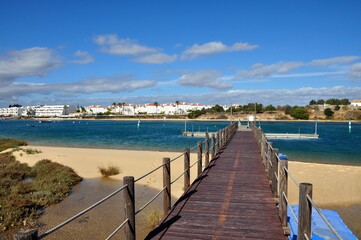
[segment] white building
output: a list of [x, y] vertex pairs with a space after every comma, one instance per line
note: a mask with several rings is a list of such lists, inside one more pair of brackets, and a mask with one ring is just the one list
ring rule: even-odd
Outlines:
[[107, 109], [99, 105], [93, 105], [91, 106], [85, 107], [87, 113], [90, 114], [95, 114], [104, 113], [108, 110]]
[[361, 107], [361, 100], [352, 100], [351, 102], [351, 106], [357, 107]]
[[43, 106], [38, 106], [34, 107], [35, 115], [37, 117], [60, 117], [64, 115], [68, 115], [75, 112], [75, 107], [67, 105], [45, 105]]
[[23, 116], [23, 113], [27, 110], [23, 107], [11, 107], [9, 108], [0, 108], [0, 116], [7, 117], [18, 117]]

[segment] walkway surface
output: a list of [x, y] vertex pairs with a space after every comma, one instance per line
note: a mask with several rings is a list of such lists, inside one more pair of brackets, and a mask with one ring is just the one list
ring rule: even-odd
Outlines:
[[217, 157], [188, 190], [176, 203], [172, 209], [159, 226], [150, 233], [146, 239], [273, 239], [286, 239], [278, 216], [276, 207], [261, 159], [260, 151], [251, 131], [238, 131]]

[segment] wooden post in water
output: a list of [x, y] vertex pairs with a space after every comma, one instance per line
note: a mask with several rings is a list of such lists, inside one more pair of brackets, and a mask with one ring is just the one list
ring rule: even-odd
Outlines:
[[171, 173], [170, 162], [170, 158], [163, 158], [163, 189], [164, 187], [166, 188], [163, 193], [163, 210], [165, 216], [171, 208]]
[[198, 141], [198, 148], [197, 161], [198, 159], [197, 168], [197, 177], [199, 177], [202, 172], [202, 142], [200, 141]]
[[216, 142], [215, 139], [215, 135], [213, 132], [212, 137], [212, 147], [211, 156], [211, 160], [213, 160], [215, 155]]
[[209, 135], [210, 134], [206, 133], [205, 148], [205, 168], [207, 168], [209, 164]]
[[184, 160], [184, 192], [187, 190], [190, 185], [190, 148], [187, 148], [185, 149]]
[[275, 148], [274, 147], [274, 152], [272, 158], [272, 174], [271, 178], [272, 184], [272, 191], [275, 198], [277, 198], [277, 190], [278, 186], [277, 177], [276, 175], [278, 174], [278, 162], [277, 158], [279, 150]]
[[38, 230], [36, 229], [27, 229], [25, 230], [21, 230], [14, 234], [14, 239], [17, 240], [37, 240], [38, 238]]
[[311, 239], [311, 225], [312, 207], [311, 203], [307, 200], [307, 195], [312, 198], [312, 184], [308, 183], [301, 183], [299, 187], [299, 201], [298, 222], [298, 239], [302, 240], [306, 240], [307, 238], [303, 235], [307, 234], [308, 239]]
[[279, 175], [279, 214], [281, 221], [283, 227], [286, 228], [287, 226], [287, 203], [286, 199], [284, 196], [285, 194], [287, 198], [288, 190], [288, 175], [285, 169], [285, 168], [288, 169], [288, 161], [286, 160], [280, 160]]
[[136, 239], [136, 235], [135, 226], [136, 228], [135, 221], [135, 202], [134, 181], [134, 177], [130, 176], [126, 176], [124, 177], [123, 178], [123, 184], [128, 186], [127, 187], [123, 192], [124, 201], [125, 207], [125, 215], [128, 220], [128, 223], [125, 229], [126, 239], [127, 240], [134, 240]]

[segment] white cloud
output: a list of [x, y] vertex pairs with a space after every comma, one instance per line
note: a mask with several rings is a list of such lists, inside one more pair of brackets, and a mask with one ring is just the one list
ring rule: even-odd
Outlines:
[[157, 85], [157, 82], [152, 80], [134, 80], [127, 77], [116, 77], [112, 78], [93, 78], [71, 83], [58, 83], [54, 84], [40, 83], [18, 82], [11, 83], [5, 84], [0, 88], [0, 93], [1, 99], [8, 99], [14, 97], [21, 97], [34, 94], [41, 95], [50, 95], [58, 93], [65, 94], [80, 94], [103, 93], [114, 93], [129, 92], [134, 91], [140, 89], [152, 87]]
[[[262, 79], [269, 78], [302, 77], [320, 76], [335, 75], [341, 75], [347, 73], [343, 70], [338, 69], [338, 71], [317, 72], [295, 73], [287, 74], [291, 71], [302, 67], [307, 68], [316, 66], [321, 67], [326, 67], [330, 66], [337, 67], [341, 65], [353, 62], [360, 58], [357, 56], [339, 56], [341, 57], [336, 57], [324, 59], [317, 59], [306, 63], [304, 62], [293, 61], [289, 62], [280, 62], [268, 65], [258, 63], [253, 65], [250, 70], [241, 70], [236, 73], [236, 78], [247, 79]], [[358, 73], [351, 70], [350, 76], [354, 76]]]
[[175, 55], [169, 55], [162, 53], [156, 53], [152, 54], [141, 56], [135, 59], [135, 61], [140, 63], [157, 64], [169, 63], [174, 62], [177, 58], [177, 56]]
[[307, 77], [324, 76], [342, 75], [343, 75], [347, 72], [344, 71], [337, 71], [333, 72], [315, 72], [303, 73], [285, 74], [276, 74], [271, 76], [271, 78], [302, 78]]
[[93, 78], [74, 83], [68, 84], [59, 84], [59, 86], [62, 90], [66, 92], [81, 93], [93, 93], [108, 92], [112, 93], [127, 92], [133, 91], [138, 89], [152, 87], [156, 85], [156, 82], [152, 80], [130, 80], [126, 79], [119, 77], [121, 78]]
[[360, 63], [356, 63], [351, 66], [349, 76], [350, 74], [350, 77], [354, 79], [357, 78], [361, 78], [361, 61]]
[[74, 53], [74, 56], [81, 58], [77, 60], [73, 60], [72, 62], [76, 64], [87, 64], [95, 61], [94, 60], [94, 59], [88, 52], [79, 50], [78, 51]]
[[39, 47], [30, 48], [21, 50], [15, 50], [10, 52], [0, 60], [0, 81], [11, 81], [15, 79], [20, 77], [35, 76], [42, 76], [52, 69], [60, 64], [61, 62], [60, 58], [56, 56], [52, 50], [47, 48]]
[[284, 105], [307, 105], [311, 99], [323, 99], [336, 98], [340, 99], [344, 98], [351, 99], [356, 99], [360, 97], [361, 87], [351, 87], [337, 86], [332, 87], [314, 88], [310, 87], [295, 89], [267, 89], [259, 90], [253, 89], [247, 90], [243, 89], [223, 91], [218, 91], [216, 95], [213, 92], [201, 94], [180, 94], [176, 95], [172, 94], [166, 95], [155, 95], [157, 96], [149, 95], [141, 96], [123, 97], [121, 101], [128, 102], [137, 103], [152, 102], [157, 101], [161, 103], [166, 102], [173, 102], [177, 100], [182, 101], [203, 103], [204, 104], [247, 104], [251, 102], [258, 102], [263, 104]]
[[176, 82], [182, 85], [183, 85], [199, 87], [205, 87], [219, 89], [228, 89], [232, 87], [232, 85], [221, 80], [221, 75], [218, 71], [210, 70], [203, 70], [205, 71], [201, 71], [183, 74]]
[[225, 52], [248, 51], [259, 47], [257, 46], [259, 45], [254, 45], [244, 42], [237, 42], [230, 46], [228, 46], [221, 42], [217, 42], [213, 41], [214, 42], [209, 42], [201, 45], [197, 44], [195, 44], [191, 47], [187, 49], [183, 52], [181, 56], [181, 60], [188, 60], [197, 58], [202, 56], [207, 55], [215, 54]]
[[304, 65], [304, 63], [300, 62], [277, 62], [279, 63], [271, 64], [272, 65], [254, 64], [252, 67], [252, 69], [247, 71], [243, 70], [239, 71], [236, 75], [236, 77], [243, 79], [261, 79], [269, 77], [273, 75], [274, 74], [283, 74], [287, 73], [292, 70], [300, 67]]
[[101, 51], [109, 54], [120, 55], [124, 55], [139, 56], [145, 54], [156, 53], [160, 51], [157, 49], [138, 44], [137, 41], [130, 39], [127, 38], [123, 39], [118, 39], [117, 35], [111, 34], [107, 35], [98, 35], [94, 37], [94, 42], [100, 46], [101, 46]]
[[312, 61], [308, 63], [308, 65], [313, 66], [326, 66], [330, 65], [337, 64], [349, 63], [354, 61], [360, 58], [357, 56], [341, 56], [339, 57], [335, 57], [331, 58], [321, 59], [312, 60]]

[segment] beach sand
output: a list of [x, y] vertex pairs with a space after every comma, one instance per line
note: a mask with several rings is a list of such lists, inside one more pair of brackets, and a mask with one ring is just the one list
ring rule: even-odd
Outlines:
[[[172, 159], [180, 155], [181, 153], [172, 152], [150, 151], [121, 150], [80, 148], [52, 147], [44, 146], [27, 146], [26, 148], [38, 149], [43, 153], [28, 155], [20, 151], [13, 153], [18, 160], [33, 165], [38, 161], [42, 159], [48, 159], [68, 166], [72, 168], [82, 177], [86, 179], [100, 179], [101, 175], [97, 167], [106, 167], [110, 165], [118, 166], [122, 170], [120, 174], [111, 177], [111, 179], [119, 181], [125, 176], [133, 176], [137, 178], [150, 171], [156, 167], [161, 165], [163, 157], [168, 157]], [[361, 166], [352, 166], [321, 164], [297, 162], [289, 161], [289, 170], [299, 183], [306, 182], [313, 184], [313, 199], [318, 206], [327, 208], [340, 209], [344, 209], [344, 213], [339, 212], [345, 221], [354, 232], [360, 229], [361, 216], [356, 215], [361, 205]], [[136, 183], [142, 189], [138, 196], [150, 196], [146, 189], [151, 189], [152, 193], [163, 189], [162, 175], [162, 169], [160, 169]], [[182, 156], [171, 164], [172, 181], [184, 172], [183, 156]], [[289, 199], [292, 204], [297, 204], [298, 200], [298, 189], [291, 179], [289, 181]], [[172, 196], [175, 200], [183, 194], [183, 177], [172, 186]], [[191, 169], [191, 177], [194, 181], [196, 174], [196, 166]], [[191, 164], [196, 161], [196, 154], [191, 154]], [[347, 209], [353, 209], [356, 207], [358, 210], [347, 211]], [[359, 236], [360, 233], [355, 233]]]
[[[121, 173], [110, 177], [115, 180], [122, 180], [124, 176], [132, 176], [136, 179], [159, 166], [163, 164], [163, 158], [169, 157], [171, 160], [183, 154], [178, 152], [147, 151], [131, 150], [96, 149], [90, 148], [76, 148], [60, 147], [38, 146], [28, 146], [23, 149], [33, 149], [40, 150], [41, 153], [29, 155], [20, 151], [14, 153], [17, 160], [27, 163], [32, 166], [38, 161], [42, 159], [48, 159], [73, 168], [81, 177], [89, 179], [102, 177], [99, 171], [98, 167], [116, 166], [120, 168]], [[147, 186], [161, 190], [163, 187], [163, 171], [160, 169], [139, 181], [136, 183], [143, 186]], [[184, 172], [184, 157], [182, 156], [171, 163], [171, 169], [172, 181]], [[183, 193], [183, 177], [172, 185], [172, 196], [179, 198]], [[191, 169], [191, 180], [195, 180], [196, 170], [196, 166]], [[191, 164], [196, 161], [196, 154], [191, 152]]]

